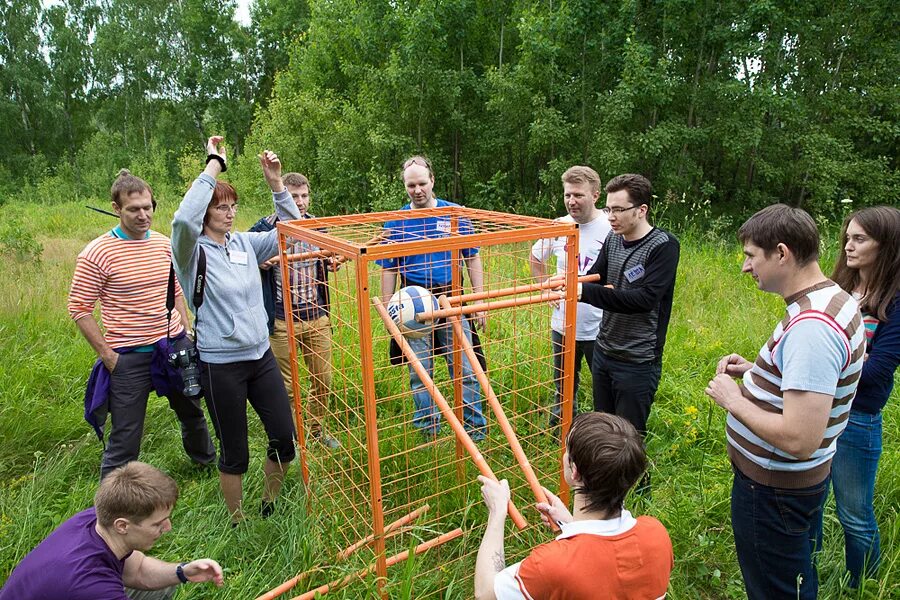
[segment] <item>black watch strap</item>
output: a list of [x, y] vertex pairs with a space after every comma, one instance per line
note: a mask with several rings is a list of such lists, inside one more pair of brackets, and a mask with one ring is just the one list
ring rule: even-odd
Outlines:
[[183, 568], [187, 563], [179, 563], [176, 568], [176, 575], [179, 580], [182, 584], [188, 583], [188, 579], [184, 573]]

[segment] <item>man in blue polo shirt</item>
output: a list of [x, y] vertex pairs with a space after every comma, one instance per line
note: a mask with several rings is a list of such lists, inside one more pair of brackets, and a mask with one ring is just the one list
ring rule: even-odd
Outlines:
[[[452, 282], [451, 252], [445, 251], [392, 259], [379, 260], [378, 264], [382, 267], [381, 284], [381, 300], [387, 302], [396, 289], [399, 275], [400, 286], [417, 285], [428, 289], [435, 295], [449, 293]], [[412, 210], [459, 206], [433, 196], [434, 176], [429, 160], [421, 156], [413, 156], [403, 163], [403, 180], [410, 202], [400, 210]], [[450, 217], [430, 216], [385, 222], [384, 242], [391, 243], [450, 237], [452, 225]], [[482, 410], [480, 391], [469, 360], [462, 356], [463, 414], [464, 426], [473, 440], [479, 441], [485, 437], [486, 422]], [[454, 374], [452, 351], [452, 329], [448, 322], [434, 328], [433, 335], [418, 339], [406, 338], [409, 344], [429, 374], [433, 375], [434, 356], [442, 354], [445, 358], [452, 378]], [[414, 369], [410, 368], [410, 383], [415, 405], [413, 423], [427, 440], [439, 435], [441, 414]], [[463, 248], [460, 252], [473, 292], [483, 292], [483, 273], [482, 264], [477, 248]], [[471, 341], [473, 322], [483, 329], [485, 322], [485, 313], [475, 313], [472, 320], [463, 319], [463, 326], [466, 336]], [[462, 218], [459, 222], [459, 233], [465, 235], [473, 232], [471, 222]]]

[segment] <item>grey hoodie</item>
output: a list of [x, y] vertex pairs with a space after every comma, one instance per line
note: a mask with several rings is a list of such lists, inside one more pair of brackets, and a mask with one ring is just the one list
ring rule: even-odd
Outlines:
[[[226, 243], [222, 246], [202, 233], [203, 222], [215, 185], [215, 179], [202, 173], [189, 189], [174, 216], [172, 226], [172, 252], [175, 269], [186, 298], [191, 308], [200, 245], [204, 248], [207, 263], [206, 282], [202, 304], [197, 315], [196, 333], [201, 360], [206, 362], [220, 364], [260, 359], [269, 347], [267, 318], [263, 302], [258, 264], [278, 254], [277, 229], [262, 233], [240, 232], [226, 234]], [[279, 220], [294, 220], [300, 218], [300, 213], [287, 190], [272, 195]]]

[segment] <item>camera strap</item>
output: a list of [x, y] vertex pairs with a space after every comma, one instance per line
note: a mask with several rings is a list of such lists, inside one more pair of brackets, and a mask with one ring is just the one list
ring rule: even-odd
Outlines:
[[207, 264], [205, 252], [201, 244], [198, 248], [198, 257], [197, 266], [194, 283], [194, 290], [192, 298], [192, 303], [194, 307], [194, 346], [197, 347], [198, 334], [197, 325], [199, 318], [199, 308], [203, 302], [204, 293], [206, 281], [206, 270]]
[[[202, 305], [206, 279], [206, 257], [203, 247], [199, 245], [199, 249], [197, 268], [195, 279], [194, 293], [192, 298], [192, 302], [194, 306], [195, 319], [194, 328], [194, 341], [195, 347], [197, 342], [197, 335], [196, 324], [198, 317], [198, 308]], [[170, 346], [171, 340], [170, 334], [171, 330], [171, 316], [175, 306], [175, 279], [174, 264], [170, 261], [166, 298], [167, 320], [167, 341]]]
[[171, 347], [171, 316], [175, 306], [175, 276], [173, 263], [170, 260], [170, 266], [168, 278], [166, 301], [167, 317], [167, 347]]

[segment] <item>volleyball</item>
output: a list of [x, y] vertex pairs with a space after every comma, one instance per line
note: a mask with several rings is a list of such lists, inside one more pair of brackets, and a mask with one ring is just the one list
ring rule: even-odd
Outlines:
[[420, 323], [415, 317], [420, 314], [430, 318], [431, 313], [439, 308], [437, 299], [425, 288], [418, 286], [408, 286], [402, 288], [392, 295], [388, 305], [388, 313], [403, 335], [410, 338], [422, 338], [429, 334], [433, 327], [433, 321], [429, 318]]

